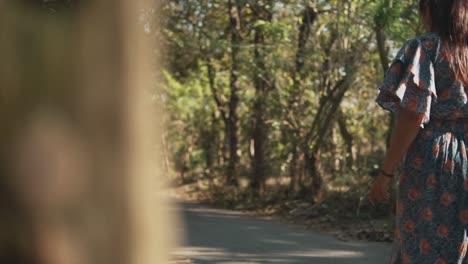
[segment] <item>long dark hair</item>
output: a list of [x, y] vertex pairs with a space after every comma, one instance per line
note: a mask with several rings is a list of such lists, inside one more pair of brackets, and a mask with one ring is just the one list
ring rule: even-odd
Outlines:
[[421, 15], [424, 17], [429, 14], [429, 19], [424, 19], [431, 25], [425, 25], [433, 32], [437, 32], [445, 43], [444, 48], [442, 52], [449, 62], [457, 80], [468, 86], [468, 0], [420, 0], [419, 4]]

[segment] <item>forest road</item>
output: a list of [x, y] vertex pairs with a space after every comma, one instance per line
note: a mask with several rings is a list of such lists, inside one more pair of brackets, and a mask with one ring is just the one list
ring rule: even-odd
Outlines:
[[181, 221], [180, 232], [185, 237], [173, 254], [179, 258], [188, 258], [195, 264], [232, 264], [249, 263], [253, 264], [262, 263], [295, 264], [372, 264], [389, 262], [391, 247], [390, 243], [377, 243], [350, 241], [345, 242], [328, 235], [321, 234], [296, 226], [260, 219], [237, 212], [215, 209], [195, 203], [187, 202], [179, 202], [176, 210], [180, 210]]

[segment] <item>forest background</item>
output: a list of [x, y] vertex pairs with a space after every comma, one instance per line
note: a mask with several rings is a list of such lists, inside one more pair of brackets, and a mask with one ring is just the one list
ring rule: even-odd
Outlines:
[[[164, 88], [159, 97], [165, 107], [165, 115], [159, 118], [168, 125], [163, 139], [166, 153], [166, 169], [187, 195], [233, 209], [259, 211], [270, 215], [279, 214], [296, 219], [301, 218], [310, 224], [316, 219], [329, 224], [367, 221], [373, 230], [391, 230], [392, 204], [375, 208], [368, 205], [366, 198], [370, 183], [382, 163], [393, 120], [392, 116], [379, 108], [375, 101], [379, 85], [394, 55], [407, 39], [424, 33], [419, 21], [417, 1], [389, 0], [257, 0], [171, 0], [163, 3], [163, 17], [156, 19], [162, 25], [159, 30], [150, 23], [145, 24], [145, 31], [164, 44], [162, 52]], [[144, 16], [149, 21], [154, 12], [149, 10]], [[384, 219], [384, 224], [377, 225], [379, 219]]]

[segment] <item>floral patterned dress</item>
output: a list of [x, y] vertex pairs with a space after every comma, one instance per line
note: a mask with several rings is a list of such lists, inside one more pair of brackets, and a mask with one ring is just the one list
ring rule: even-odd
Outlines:
[[468, 257], [465, 258], [468, 241], [467, 233], [468, 221], [468, 179], [467, 174], [468, 164], [466, 148], [468, 141], [468, 91], [461, 83], [457, 82], [446, 58], [440, 52], [443, 42], [436, 33], [430, 33], [407, 41], [397, 54], [380, 87], [376, 102], [386, 110], [395, 111], [400, 107], [424, 115], [419, 133], [407, 152], [400, 181], [397, 205], [397, 227], [395, 231], [394, 248], [390, 263], [443, 264], [468, 263]]

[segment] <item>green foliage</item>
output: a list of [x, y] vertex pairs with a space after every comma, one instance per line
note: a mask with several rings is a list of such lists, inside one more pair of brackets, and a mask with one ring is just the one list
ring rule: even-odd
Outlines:
[[[367, 174], [380, 164], [385, 147], [385, 137], [388, 127], [387, 114], [379, 109], [374, 102], [377, 92], [377, 87], [383, 76], [375, 39], [376, 29], [382, 29], [386, 37], [389, 57], [402, 45], [403, 41], [421, 32], [416, 5], [416, 1], [392, 0], [320, 0], [314, 1], [274, 0], [268, 1], [239, 1], [242, 5], [239, 28], [241, 38], [239, 54], [240, 98], [238, 111], [240, 131], [239, 151], [241, 176], [250, 177], [248, 173], [253, 160], [253, 149], [252, 134], [256, 113], [254, 108], [258, 95], [255, 84], [256, 80], [268, 79], [271, 90], [264, 98], [263, 116], [268, 134], [266, 141], [265, 157], [270, 179], [288, 175], [291, 158], [292, 142], [304, 139], [316, 121], [319, 109], [330, 95], [332, 89], [345, 77], [350, 76], [350, 85], [339, 105], [337, 112], [343, 113], [346, 128], [352, 137], [352, 154], [337, 124], [337, 116], [333, 116], [330, 128], [319, 141], [320, 158], [317, 166], [327, 183], [353, 181]], [[226, 1], [176, 0], [169, 2], [163, 7], [167, 14], [162, 33], [166, 48], [166, 82], [165, 96], [166, 110], [170, 118], [168, 135], [172, 146], [173, 159], [178, 161], [186, 159], [191, 170], [206, 170], [211, 160], [222, 173], [226, 154], [226, 125], [223, 118], [227, 118], [228, 103], [230, 82], [229, 72], [232, 67], [228, 10]], [[301, 72], [295, 74], [301, 16], [306, 5], [310, 5], [318, 14], [310, 29], [310, 36], [304, 46], [304, 66]], [[255, 46], [254, 37], [256, 32], [261, 32], [264, 38], [259, 46]], [[265, 69], [259, 71], [259, 62], [255, 58], [255, 51], [260, 53]], [[212, 68], [211, 81], [208, 70], [208, 60]], [[266, 14], [271, 14], [271, 21], [265, 18]], [[354, 163], [349, 164], [350, 154]]]

